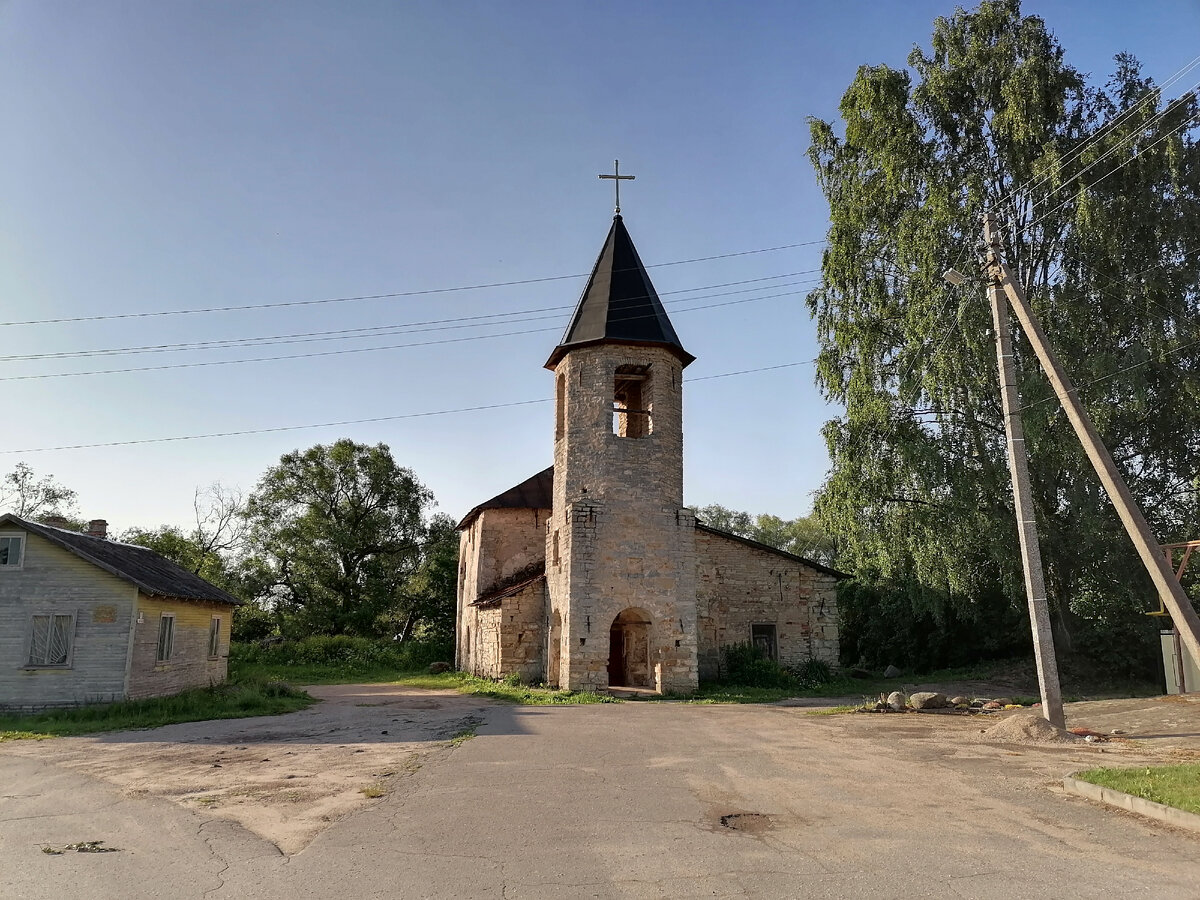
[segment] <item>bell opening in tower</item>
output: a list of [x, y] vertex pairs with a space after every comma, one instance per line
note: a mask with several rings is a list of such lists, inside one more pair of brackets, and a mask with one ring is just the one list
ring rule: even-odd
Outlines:
[[624, 438], [642, 438], [652, 434], [652, 399], [650, 365], [622, 365], [617, 367], [614, 380], [613, 419], [613, 433]]

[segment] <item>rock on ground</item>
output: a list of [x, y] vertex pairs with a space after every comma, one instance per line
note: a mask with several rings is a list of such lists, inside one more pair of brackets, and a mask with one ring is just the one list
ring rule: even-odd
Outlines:
[[927, 709], [938, 709], [945, 708], [950, 705], [944, 694], [925, 691], [927, 692], [916, 692], [910, 696], [909, 701], [913, 708], [918, 710]]
[[906, 707], [906, 698], [903, 692], [895, 691], [888, 696], [887, 705], [894, 710], [899, 711], [903, 711]]
[[893, 665], [889, 665], [885, 670], [884, 677], [888, 679], [899, 677], [903, 674], [903, 671]]

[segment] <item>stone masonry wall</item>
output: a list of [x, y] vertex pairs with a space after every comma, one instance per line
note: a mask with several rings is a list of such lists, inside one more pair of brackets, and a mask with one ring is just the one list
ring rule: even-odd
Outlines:
[[545, 680], [545, 632], [547, 603], [545, 581], [538, 580], [517, 594], [503, 599], [501, 613], [500, 659], [499, 678], [517, 673], [525, 684], [537, 684]]
[[[556, 380], [563, 378], [562, 422], [556, 422], [554, 489], [554, 509], [546, 539], [550, 612], [562, 615], [558, 683], [572, 689], [606, 690], [608, 686], [609, 629], [617, 615], [629, 608], [644, 610], [650, 620], [651, 687], [664, 691], [688, 691], [697, 684], [694, 517], [682, 504], [682, 368], [678, 359], [665, 348], [601, 345], [571, 350], [555, 369]], [[613, 432], [614, 380], [619, 366], [647, 367], [642, 389], [642, 405], [650, 411], [650, 433], [643, 437], [623, 437]]]
[[479, 597], [505, 580], [541, 562], [545, 552], [545, 529], [550, 510], [512, 509], [484, 509], [460, 535], [460, 565], [459, 572], [456, 664], [459, 669], [484, 677], [502, 677], [508, 671], [502, 671], [499, 645], [481, 637], [489, 628], [498, 627], [498, 613], [471, 606]]
[[718, 676], [719, 648], [725, 645], [750, 642], [752, 624], [775, 624], [779, 663], [794, 666], [814, 657], [834, 666], [838, 664], [838, 634], [835, 578], [807, 565], [704, 530], [696, 530], [697, 600], [700, 624], [699, 663], [701, 678], [712, 679]]

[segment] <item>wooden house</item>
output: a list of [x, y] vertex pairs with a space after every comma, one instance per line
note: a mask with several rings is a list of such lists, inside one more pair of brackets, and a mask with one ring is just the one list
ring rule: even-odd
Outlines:
[[168, 695], [226, 680], [232, 611], [241, 601], [148, 548], [107, 540], [104, 520], [94, 520], [86, 534], [0, 514], [0, 710], [29, 710]]

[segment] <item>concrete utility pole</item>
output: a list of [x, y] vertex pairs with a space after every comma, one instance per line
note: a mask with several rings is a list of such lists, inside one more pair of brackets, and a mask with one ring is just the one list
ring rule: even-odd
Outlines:
[[[1123, 523], [1193, 659], [1200, 661], [1200, 619], [1170, 565], [1163, 555], [1146, 521], [1082, 405], [1072, 383], [1047, 345], [1042, 330], [1027, 301], [1021, 288], [1000, 255], [999, 241], [988, 244], [988, 253], [1000, 271], [1000, 283], [1078, 437]], [[992, 240], [996, 239], [993, 227]]]
[[[1007, 453], [1012, 484], [1027, 598], [1038, 674], [1043, 717], [1057, 728], [1065, 728], [1065, 718], [1045, 586], [1035, 512], [1030, 484], [1027, 453], [1020, 410], [1020, 400], [1016, 379], [1008, 308], [1001, 286], [1001, 272], [996, 257], [990, 253], [986, 265], [988, 280], [988, 294], [993, 317], [1002, 404], [1007, 440]], [[984, 241], [989, 248], [996, 242], [994, 219], [989, 215], [984, 216]]]

